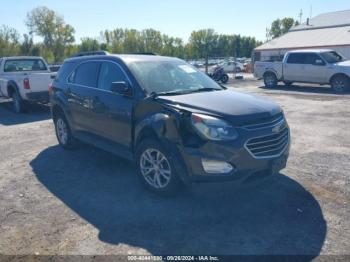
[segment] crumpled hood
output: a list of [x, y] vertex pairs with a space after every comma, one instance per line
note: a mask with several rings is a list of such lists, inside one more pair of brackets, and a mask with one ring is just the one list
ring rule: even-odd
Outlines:
[[175, 96], [162, 96], [157, 98], [162, 102], [174, 107], [196, 113], [204, 113], [221, 117], [239, 124], [240, 122], [244, 122], [260, 118], [264, 118], [273, 116], [281, 112], [282, 110], [277, 104], [266, 99], [244, 93], [227, 90], [217, 91], [187, 94]]

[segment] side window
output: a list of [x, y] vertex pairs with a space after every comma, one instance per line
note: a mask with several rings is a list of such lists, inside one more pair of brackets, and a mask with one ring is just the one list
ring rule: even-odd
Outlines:
[[301, 53], [291, 53], [288, 58], [287, 63], [290, 64], [304, 64], [305, 56], [305, 54]]
[[[317, 54], [313, 53], [307, 53], [309, 54], [305, 54], [305, 64], [314, 65], [318, 64], [319, 65], [325, 64], [324, 63], [323, 61]], [[315, 62], [318, 61], [318, 63]]]
[[127, 81], [126, 77], [124, 73], [119, 66], [113, 63], [109, 62], [103, 62], [101, 66], [101, 67], [98, 84], [98, 88], [105, 90], [110, 90], [111, 85], [113, 81], [114, 82]]
[[88, 62], [81, 64], [71, 76], [69, 79], [69, 82], [73, 82], [77, 84], [86, 86], [91, 87], [97, 87], [97, 80], [99, 67], [100, 63], [98, 62]]

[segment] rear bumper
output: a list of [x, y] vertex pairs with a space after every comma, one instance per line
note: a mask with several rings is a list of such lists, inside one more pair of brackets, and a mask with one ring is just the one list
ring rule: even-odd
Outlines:
[[31, 92], [26, 94], [26, 97], [28, 101], [33, 102], [41, 102], [45, 103], [49, 102], [49, 92], [47, 91], [42, 91], [40, 92]]

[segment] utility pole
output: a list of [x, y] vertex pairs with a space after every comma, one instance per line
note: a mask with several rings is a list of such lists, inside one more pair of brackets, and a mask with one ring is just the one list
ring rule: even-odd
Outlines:
[[303, 11], [301, 8], [299, 15], [299, 17], [300, 21], [299, 21], [301, 25], [302, 21]]
[[311, 4], [310, 9], [310, 13], [309, 17], [311, 20], [312, 16], [313, 8]]

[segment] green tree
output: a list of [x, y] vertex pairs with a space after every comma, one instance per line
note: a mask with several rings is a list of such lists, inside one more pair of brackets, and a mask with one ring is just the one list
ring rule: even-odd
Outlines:
[[100, 49], [100, 45], [98, 41], [95, 39], [88, 37], [86, 37], [81, 39], [81, 43], [78, 47], [78, 49], [80, 52], [95, 51], [99, 50]]
[[19, 38], [20, 38], [18, 31], [16, 29], [3, 25], [0, 28], [0, 57], [5, 56], [9, 56], [18, 55], [20, 52]]
[[271, 27], [267, 29], [267, 35], [268, 39], [275, 38], [280, 36], [286, 33], [294, 26], [299, 25], [299, 22], [290, 17], [286, 17], [282, 19], [277, 19], [272, 22]]
[[65, 53], [65, 48], [76, 40], [74, 38], [75, 29], [70, 25], [65, 23], [64, 19], [60, 16], [54, 11], [49, 9], [46, 7], [38, 7], [30, 11], [27, 15], [26, 24], [28, 27], [30, 32], [32, 32], [43, 38], [44, 45], [46, 49], [45, 53], [51, 53], [53, 56], [55, 62], [62, 61], [64, 57]]
[[202, 29], [204, 30], [194, 31], [192, 32], [189, 41], [192, 47], [194, 52], [198, 57], [205, 58], [205, 62], [206, 72], [208, 72], [208, 59], [213, 53], [217, 40], [218, 36], [213, 29]]

